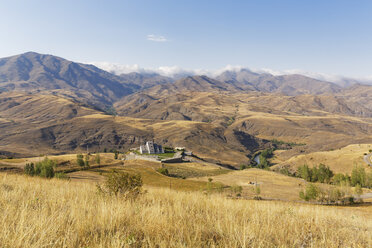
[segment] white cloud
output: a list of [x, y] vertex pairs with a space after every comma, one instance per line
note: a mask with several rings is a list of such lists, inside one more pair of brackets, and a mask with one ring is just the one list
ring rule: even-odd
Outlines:
[[132, 65], [126, 65], [118, 64], [107, 62], [91, 62], [88, 64], [92, 64], [99, 68], [109, 72], [117, 75], [130, 73], [132, 72], [136, 72], [140, 73], [142, 72], [146, 72], [145, 69], [141, 68], [140, 66], [136, 64]]
[[157, 42], [166, 42], [169, 40], [163, 36], [159, 35], [150, 34], [148, 35], [147, 36], [147, 40]]
[[89, 64], [93, 64], [99, 68], [117, 75], [131, 73], [131, 72], [144, 73], [156, 73], [165, 76], [169, 77], [173, 77], [178, 75], [182, 76], [193, 75], [207, 75], [211, 76], [210, 72], [206, 70], [196, 69], [185, 69], [178, 66], [162, 66], [155, 68], [143, 68], [136, 64], [132, 65], [128, 65], [118, 64], [107, 62], [89, 62]]
[[162, 66], [155, 68], [143, 68], [136, 64], [132, 65], [126, 65], [118, 64], [107, 62], [92, 62], [88, 64], [92, 64], [102, 69], [107, 71], [118, 75], [122, 74], [126, 74], [131, 72], [144, 73], [157, 73], [164, 76], [171, 77], [179, 76], [196, 75], [206, 75], [210, 77], [215, 77], [219, 75], [225, 71], [233, 71], [237, 72], [243, 69], [247, 69], [253, 72], [260, 73], [268, 73], [276, 76], [283, 75], [294, 74], [298, 74], [321, 80], [325, 81], [338, 83], [343, 84], [348, 82], [357, 81], [366, 84], [372, 84], [372, 76], [362, 77], [348, 77], [340, 75], [336, 75], [310, 72], [298, 69], [285, 70], [281, 71], [264, 68], [259, 69], [251, 68], [239, 65], [228, 65], [220, 69], [215, 70], [197, 69], [188, 69], [182, 68], [178, 66]]

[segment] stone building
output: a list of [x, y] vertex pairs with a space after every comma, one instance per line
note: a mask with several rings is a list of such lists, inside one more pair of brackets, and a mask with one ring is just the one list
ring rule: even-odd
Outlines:
[[152, 141], [147, 141], [145, 145], [141, 145], [140, 148], [140, 153], [143, 154], [145, 153], [150, 154], [155, 154], [164, 153], [164, 150], [161, 145], [156, 144]]

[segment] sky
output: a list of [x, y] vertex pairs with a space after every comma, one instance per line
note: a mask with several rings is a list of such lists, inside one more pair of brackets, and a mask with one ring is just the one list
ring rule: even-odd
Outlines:
[[365, 78], [372, 77], [372, 0], [257, 0], [253, 1], [247, 0], [209, 0], [134, 0], [130, 1], [102, 0], [65, 0], [61, 1], [45, 0], [0, 0], [0, 58], [31, 51], [56, 55], [74, 61], [93, 63], [107, 68], [114, 67], [124, 70], [139, 70], [143, 68], [163, 69], [164, 72], [183, 69], [216, 71], [227, 66], [235, 68], [243, 67], [261, 69], [276, 72], [304, 72]]

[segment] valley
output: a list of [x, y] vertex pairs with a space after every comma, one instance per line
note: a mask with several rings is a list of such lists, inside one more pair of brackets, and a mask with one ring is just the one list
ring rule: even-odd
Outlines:
[[[299, 75], [275, 76], [267, 73], [259, 74], [243, 69], [238, 72], [225, 72], [214, 78], [203, 75], [192, 75], [176, 79], [148, 73], [135, 73], [115, 75], [90, 65], [72, 62], [50, 55], [31, 53], [0, 59], [0, 188], [0, 203], [10, 211], [17, 212], [22, 207], [3, 204], [8, 197], [19, 199], [18, 193], [30, 188], [38, 190], [41, 184], [51, 190], [38, 194], [37, 199], [44, 199], [44, 203], [35, 203], [29, 192], [21, 194], [35, 208], [35, 204], [42, 209], [61, 208], [60, 204], [45, 200], [54, 198], [49, 194], [55, 194], [69, 202], [69, 209], [59, 216], [62, 222], [70, 221], [67, 215], [78, 209], [77, 203], [66, 199], [67, 195], [83, 195], [78, 204], [91, 204], [90, 197], [96, 200], [95, 206], [101, 214], [96, 220], [93, 209], [87, 209], [89, 221], [80, 229], [74, 225], [71, 230], [79, 229], [85, 241], [69, 237], [67, 244], [88, 244], [102, 235], [101, 230], [91, 230], [91, 223], [100, 223], [103, 232], [112, 231], [112, 224], [101, 223], [115, 207], [127, 212], [134, 206], [145, 218], [151, 218], [154, 225], [163, 225], [167, 230], [169, 221], [177, 222], [174, 216], [179, 215], [189, 219], [190, 211], [208, 211], [203, 206], [209, 205], [211, 211], [207, 226], [201, 226], [198, 238], [192, 239], [186, 231], [182, 235], [188, 245], [204, 246], [209, 245], [239, 247], [246, 241], [259, 248], [267, 234], [273, 237], [268, 244], [273, 247], [283, 244], [297, 246], [306, 241], [289, 241], [277, 232], [265, 232], [262, 239], [234, 239], [238, 229], [248, 228], [255, 232], [262, 227], [261, 218], [268, 218], [268, 212], [278, 213], [277, 222], [269, 227], [278, 230], [284, 222], [296, 231], [300, 223], [290, 216], [300, 217], [301, 223], [313, 223], [316, 215], [322, 226], [330, 218], [338, 225], [331, 225], [338, 232], [354, 227], [361, 231], [357, 240], [351, 236], [351, 230], [345, 231], [343, 244], [370, 245], [370, 219], [372, 196], [372, 168], [367, 162], [372, 151], [372, 107], [370, 102], [372, 86], [357, 84], [347, 87]], [[100, 189], [114, 174], [140, 178], [144, 193], [138, 200], [132, 202], [98, 195]], [[164, 158], [171, 158], [175, 153], [174, 147], [180, 147], [184, 162], [168, 163], [135, 158], [129, 160], [129, 153], [139, 153], [138, 147], [148, 141], [153, 141], [174, 152], [155, 155]], [[234, 218], [228, 211], [247, 217], [247, 206], [254, 209], [258, 223], [241, 223], [234, 220], [234, 229], [214, 230], [211, 226], [216, 215], [227, 220], [223, 225], [230, 225]], [[119, 233], [128, 239], [132, 234], [145, 245], [153, 246], [163, 234], [149, 234], [153, 227], [137, 227], [129, 233]], [[36, 241], [26, 234], [27, 242], [40, 245], [50, 241], [56, 242], [57, 233], [51, 229], [49, 237]], [[99, 243], [106, 247], [115, 247], [123, 241], [106, 235]], [[15, 238], [6, 240], [0, 231], [0, 241], [12, 246]], [[174, 247], [173, 239], [164, 240], [164, 245]], [[314, 237], [312, 244], [329, 244]], [[180, 210], [179, 201], [188, 203], [185, 210]], [[326, 234], [329, 241], [337, 238], [331, 232]], [[353, 218], [369, 220], [367, 224], [356, 222]], [[164, 217], [163, 212], [171, 211], [172, 216]], [[154, 209], [148, 207], [150, 203], [160, 205]], [[73, 216], [74, 221], [82, 222], [81, 217]], [[9, 225], [9, 220], [3, 218], [3, 225]], [[149, 240], [138, 239], [146, 234]], [[187, 220], [181, 225], [192, 226]], [[127, 222], [139, 221], [128, 217]], [[154, 220], [160, 217], [162, 224]], [[45, 225], [43, 218], [39, 225]], [[184, 150], [193, 155], [185, 155]]]

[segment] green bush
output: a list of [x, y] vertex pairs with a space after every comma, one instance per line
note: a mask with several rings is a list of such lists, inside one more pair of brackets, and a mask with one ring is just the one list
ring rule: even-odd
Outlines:
[[320, 192], [320, 188], [313, 184], [307, 184], [305, 191], [300, 191], [299, 195], [301, 199], [306, 200], [304, 201], [316, 200]]
[[158, 172], [166, 176], [169, 176], [169, 172], [167, 168], [158, 168], [157, 171]]
[[338, 173], [334, 175], [332, 179], [332, 183], [336, 185], [350, 185], [351, 183], [350, 176], [349, 176], [346, 174]]
[[241, 195], [243, 189], [242, 186], [231, 186], [231, 188], [230, 188], [232, 193], [236, 194], [237, 196]]

